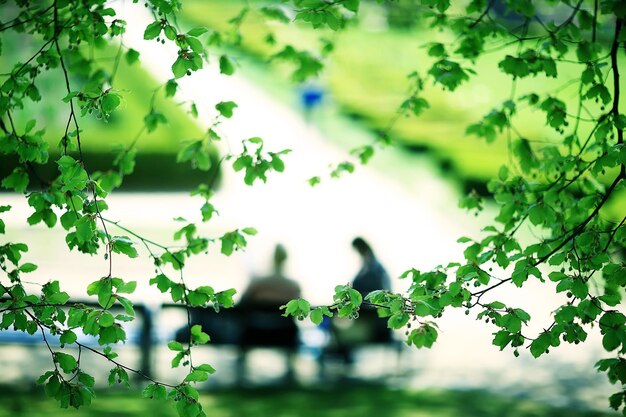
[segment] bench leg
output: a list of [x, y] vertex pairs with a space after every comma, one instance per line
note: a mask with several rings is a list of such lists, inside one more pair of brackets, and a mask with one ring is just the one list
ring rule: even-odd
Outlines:
[[292, 384], [296, 382], [295, 364], [297, 359], [297, 356], [295, 351], [289, 348], [285, 353], [286, 362], [286, 366], [285, 381], [288, 384]]
[[236, 384], [240, 386], [246, 384], [247, 366], [248, 349], [244, 347], [239, 347], [238, 350], [235, 370], [236, 374]]

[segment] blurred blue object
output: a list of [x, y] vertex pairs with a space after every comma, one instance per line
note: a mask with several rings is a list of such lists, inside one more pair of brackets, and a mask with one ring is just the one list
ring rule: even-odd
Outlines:
[[300, 99], [305, 111], [308, 112], [320, 105], [323, 99], [324, 95], [323, 89], [319, 86], [312, 84], [308, 84], [301, 87], [301, 92]]

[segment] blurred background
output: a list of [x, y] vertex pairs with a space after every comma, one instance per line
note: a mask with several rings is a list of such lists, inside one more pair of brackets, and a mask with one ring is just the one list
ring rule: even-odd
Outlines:
[[[356, 164], [355, 172], [330, 179], [332, 170], [344, 160], [355, 160], [349, 150], [378, 141], [410, 90], [409, 73], [429, 68], [425, 43], [448, 36], [429, 30], [414, 12], [416, 0], [389, 2], [362, 1], [359, 19], [339, 33], [312, 30], [309, 26], [264, 18], [256, 1], [222, 0], [188, 0], [184, 3], [182, 27], [207, 26], [214, 42], [207, 68], [181, 80], [176, 100], [166, 100], [156, 87], [172, 77], [169, 63], [175, 60], [176, 50], [142, 38], [150, 17], [141, 5], [120, 1], [113, 5], [128, 24], [123, 44], [140, 52], [141, 67], [121, 61], [116, 86], [124, 96], [123, 106], [106, 121], [86, 117], [82, 122], [87, 169], [103, 169], [112, 161], [111, 147], [134, 141], [144, 118], [166, 113], [168, 121], [138, 140], [136, 171], [109, 197], [107, 218], [149, 239], [167, 245], [176, 244], [171, 235], [186, 222], [200, 222], [202, 200], [188, 196], [198, 182], [212, 183], [217, 191], [211, 202], [220, 214], [198, 228], [202, 235], [217, 236], [237, 228], [254, 227], [259, 233], [248, 238], [248, 248], [225, 258], [216, 244], [187, 264], [184, 278], [190, 286], [211, 285], [218, 291], [235, 288], [238, 306], [230, 313], [225, 310], [214, 329], [212, 313], [194, 312], [193, 319], [212, 329], [213, 344], [195, 350], [194, 356], [215, 366], [217, 373], [201, 385], [206, 412], [222, 416], [306, 415], [479, 416], [607, 415], [607, 397], [614, 389], [592, 366], [603, 351], [597, 334], [591, 333], [585, 346], [564, 346], [536, 360], [524, 351], [518, 358], [491, 345], [493, 327], [455, 310], [438, 320], [440, 336], [432, 350], [417, 350], [402, 343], [403, 333], [374, 336], [366, 328], [377, 327], [377, 320], [365, 317], [361, 328], [341, 321], [316, 327], [307, 320], [282, 327], [287, 319], [262, 323], [283, 336], [245, 338], [253, 316], [238, 302], [250, 284], [264, 277], [285, 277], [296, 283], [302, 296], [315, 305], [331, 304], [334, 286], [353, 282], [363, 265], [352, 239], [362, 236], [390, 279], [390, 289], [401, 291], [411, 283], [398, 277], [409, 268], [427, 269], [461, 259], [463, 247], [455, 242], [461, 236], [475, 236], [496, 211], [490, 204], [476, 217], [458, 208], [458, 200], [472, 190], [484, 195], [487, 181], [508, 158], [505, 139], [489, 144], [464, 135], [466, 125], [478, 119], [509, 90], [509, 80], [497, 71], [498, 54], [478, 60], [476, 81], [445, 95], [428, 85], [425, 92], [432, 106], [419, 118], [398, 118], [387, 133], [395, 145], [379, 151], [367, 165]], [[132, 260], [114, 257], [114, 276], [137, 281], [138, 320], [128, 326], [129, 341], [119, 349], [122, 362], [143, 369], [161, 381], [176, 382], [184, 376], [183, 370], [171, 370], [167, 341], [185, 338], [187, 315], [147, 282], [156, 274], [148, 256]], [[9, 240], [29, 243], [28, 258], [40, 266], [29, 278], [34, 286], [54, 279], [77, 300], [85, 300], [85, 286], [108, 273], [108, 260], [68, 252], [61, 227], [28, 226], [29, 207], [23, 196], [1, 193], [0, 204], [15, 207], [4, 216]], [[6, 385], [0, 396], [0, 415], [64, 415], [53, 402], [31, 393], [33, 382], [49, 365], [49, 354], [37, 338], [3, 331], [0, 335], [0, 382]], [[266, 151], [287, 150], [284, 174], [270, 173], [266, 183], [244, 184], [242, 173], [231, 170], [232, 160], [217, 164], [218, 155], [237, 152], [243, 139], [262, 137]], [[206, 173], [175, 162], [178, 149], [215, 123], [215, 105], [224, 100], [238, 103], [233, 116], [216, 127], [223, 139], [215, 144], [214, 166]], [[175, 415], [173, 410], [121, 390], [104, 390], [94, 405], [74, 415]], [[547, 285], [528, 284], [523, 290], [500, 290], [496, 299], [523, 307], [536, 318], [530, 328], [538, 331], [549, 324], [549, 314], [562, 301]], [[298, 81], [301, 63], [268, 61], [287, 44], [323, 57], [327, 69], [307, 82]], [[59, 141], [65, 119], [50, 99], [31, 111], [47, 129], [52, 149]], [[527, 137], [544, 137], [545, 131], [536, 114], [520, 114]], [[105, 382], [109, 368], [99, 357], [85, 357], [83, 362], [96, 369], [97, 380]], [[50, 95], [65, 96], [52, 77], [40, 87]], [[231, 77], [220, 74], [220, 58], [225, 56], [236, 71]], [[6, 45], [3, 64], [25, 52]], [[103, 60], [116, 56], [115, 44], [102, 51]], [[278, 269], [275, 250], [278, 243], [285, 249]], [[533, 79], [547, 88], [555, 81]], [[243, 7], [250, 7], [244, 18], [236, 19]], [[320, 177], [318, 186], [308, 184], [311, 177]]]

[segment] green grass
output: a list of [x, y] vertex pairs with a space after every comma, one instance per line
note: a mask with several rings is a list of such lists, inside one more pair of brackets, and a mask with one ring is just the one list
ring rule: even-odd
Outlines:
[[[341, 386], [333, 389], [239, 390], [220, 391], [202, 394], [201, 402], [209, 417], [341, 417], [348, 416], [363, 417], [367, 416], [396, 417], [595, 417], [616, 415], [608, 413], [557, 408], [527, 400], [512, 399], [480, 391], [438, 391], [432, 390], [415, 392], [390, 389], [382, 386], [352, 387]], [[47, 399], [41, 393], [18, 392], [5, 388], [0, 395], [0, 417], [38, 416], [113, 417], [172, 417], [176, 415], [172, 405], [161, 402], [139, 398], [139, 393], [107, 392], [100, 394], [91, 406], [75, 410], [60, 410], [54, 401]]]
[[[153, 132], [143, 134], [137, 142], [137, 149], [142, 152], [175, 154], [183, 141], [198, 137], [202, 131], [197, 123], [187, 114], [190, 104], [179, 105], [175, 100], [165, 99], [161, 88], [152, 102], [154, 90], [159, 87], [159, 83], [151, 77], [148, 71], [137, 64], [129, 65], [122, 55], [112, 89], [122, 94], [123, 100], [117, 110], [113, 112], [109, 120], [101, 120], [90, 114], [77, 118], [82, 131], [81, 138], [83, 150], [90, 153], [110, 153], [112, 148], [116, 145], [126, 146], [134, 140], [143, 125], [143, 119], [149, 112], [153, 102], [155, 110], [167, 116], [167, 123], [161, 125]], [[43, 98], [41, 102], [34, 103], [27, 101], [24, 110], [14, 113], [17, 130], [20, 131], [29, 119], [36, 119], [38, 126], [46, 126], [45, 138], [49, 142], [51, 152], [60, 151], [58, 146], [64, 132], [67, 119], [69, 115], [69, 107], [60, 100], [67, 94], [60, 69], [53, 69], [48, 73], [43, 73], [38, 79], [36, 83]], [[101, 64], [105, 72], [112, 72], [114, 65], [114, 59], [119, 49], [115, 46], [108, 46], [102, 49], [84, 50], [85, 55], [93, 54], [93, 60]], [[20, 42], [20, 38], [9, 39], [5, 47], [6, 52], [0, 61], [0, 72], [6, 72], [6, 64], [23, 58], [16, 45]], [[71, 81], [73, 89], [80, 89], [82, 80], [77, 77]]]
[[[149, 72], [138, 64], [128, 65], [123, 55], [111, 90], [121, 93], [123, 101], [108, 120], [101, 120], [90, 114], [78, 118], [81, 134], [81, 143], [86, 165], [92, 171], [110, 169], [116, 147], [127, 147], [137, 139], [136, 146], [138, 153], [135, 173], [125, 179], [124, 189], [170, 189], [191, 188], [194, 184], [215, 180], [216, 168], [208, 173], [191, 169], [189, 164], [180, 165], [176, 163], [176, 155], [184, 142], [201, 137], [202, 130], [196, 120], [188, 114], [191, 104], [165, 98], [163, 90]], [[59, 69], [42, 75], [36, 84], [43, 98], [39, 103], [27, 102], [24, 110], [14, 115], [17, 132], [21, 131], [28, 120], [35, 119], [38, 126], [46, 126], [45, 138], [49, 145], [50, 163], [37, 169], [40, 175], [50, 179], [58, 173], [55, 161], [62, 151], [59, 145], [64, 132], [69, 112], [68, 106], [60, 101], [66, 94], [64, 83], [60, 82], [62, 75]], [[152, 132], [145, 131], [138, 136], [143, 126], [144, 117], [150, 112], [151, 108], [167, 117], [167, 123], [161, 124]], [[104, 65], [105, 71], [111, 71], [118, 47], [109, 46], [103, 49], [94, 51], [94, 58]], [[0, 176], [8, 175], [18, 161], [13, 158], [0, 155]], [[5, 47], [8, 52], [0, 61], [0, 70], [3, 63], [18, 59], [16, 49], [9, 42]], [[81, 85], [77, 78], [74, 89]]]
[[[85, 145], [87, 150], [98, 151], [110, 151], [112, 145], [118, 144], [123, 145], [130, 143], [142, 127], [143, 120], [150, 110], [150, 104], [153, 93], [158, 84], [146, 70], [137, 65], [128, 66], [124, 60], [120, 65], [119, 74], [116, 79], [115, 89], [122, 93], [124, 100], [118, 109], [107, 122], [98, 120], [94, 117], [84, 117]], [[167, 116], [167, 124], [161, 125], [154, 131], [150, 133], [144, 133], [137, 142], [138, 151], [175, 154], [180, 148], [182, 142], [197, 138], [201, 135], [201, 130], [197, 122], [187, 113], [190, 104], [178, 105], [173, 99], [165, 99], [161, 89], [154, 103], [155, 110]]]
[[[362, 118], [369, 127], [376, 129], [385, 128], [406, 96], [411, 84], [406, 75], [415, 70], [425, 70], [426, 49], [419, 47], [428, 41], [422, 33], [411, 33], [395, 31], [367, 32], [357, 27], [349, 29], [336, 36], [328, 31], [322, 31], [320, 36], [335, 39], [335, 52], [329, 56], [325, 78], [332, 96], [345, 112]], [[430, 87], [426, 93], [432, 107], [419, 118], [408, 118], [399, 120], [391, 131], [392, 137], [402, 143], [427, 147], [438, 157], [450, 160], [460, 175], [464, 177], [486, 179], [496, 173], [500, 165], [506, 158], [506, 142], [500, 140], [490, 146], [476, 139], [464, 137], [464, 130], [467, 124], [480, 118], [487, 108], [470, 104], [473, 92], [470, 87], [451, 94], [443, 94]], [[286, 44], [293, 44], [300, 48], [316, 49], [320, 45], [316, 40], [319, 34], [303, 25], [294, 24], [288, 25], [264, 22], [260, 15], [250, 12], [242, 26], [243, 50], [257, 57], [265, 58], [277, 52]], [[240, 1], [221, 1], [207, 2], [192, 0], [185, 4], [184, 15], [193, 25], [205, 25], [221, 31], [227, 31], [230, 27], [228, 20], [238, 12], [242, 5]], [[487, 87], [489, 95], [501, 91], [506, 79], [500, 76], [494, 84], [491, 70], [487, 75], [491, 81]], [[271, 68], [285, 79], [291, 68], [283, 65]], [[272, 46], [262, 41], [269, 32], [277, 38], [277, 45]], [[491, 62], [486, 62], [478, 69], [479, 73], [487, 71]], [[535, 134], [542, 131], [540, 126], [531, 133]]]
[[[323, 77], [333, 98], [345, 112], [356, 116], [372, 129], [384, 129], [408, 94], [410, 83], [406, 75], [417, 69], [423, 76], [433, 61], [423, 46], [430, 41], [447, 41], [446, 34], [427, 30], [404, 31], [396, 30], [367, 31], [368, 25], [352, 26], [340, 33], [313, 30], [304, 23], [286, 24], [265, 21], [258, 12], [250, 11], [240, 29], [243, 38], [242, 49], [248, 54], [264, 60], [281, 49], [286, 44], [315, 51], [320, 45], [318, 38], [324, 37], [335, 41], [335, 49], [326, 62], [327, 70]], [[497, 63], [508, 53], [515, 53], [514, 45], [489, 54], [471, 66], [479, 75], [452, 93], [443, 93], [429, 81], [424, 94], [432, 106], [419, 117], [400, 118], [391, 131], [392, 138], [411, 147], [427, 148], [437, 159], [449, 162], [461, 178], [484, 181], [494, 176], [502, 163], [508, 160], [507, 133], [503, 132], [500, 139], [491, 144], [464, 134], [468, 124], [478, 121], [495, 105], [509, 98], [512, 81], [498, 70]], [[233, 30], [228, 20], [236, 15], [244, 4], [243, 0], [218, 0], [210, 2], [199, 0], [188, 0], [182, 13], [191, 25], [205, 25], [220, 31]], [[558, 140], [553, 131], [545, 126], [545, 115], [541, 112], [522, 109], [513, 124], [524, 137], [537, 141], [538, 146], [547, 141]], [[518, 96], [530, 91], [549, 91], [580, 74], [581, 65], [560, 64], [558, 80], [541, 77], [532, 77], [519, 81], [515, 88]], [[288, 65], [272, 66], [272, 71], [282, 79], [287, 78], [290, 69]], [[577, 87], [573, 86], [559, 94], [567, 101], [577, 95]], [[364, 3], [361, 12], [364, 18], [381, 11], [368, 9]], [[268, 45], [264, 40], [269, 32], [277, 39], [276, 45]], [[581, 136], [590, 128], [583, 123], [581, 127]], [[572, 100], [569, 110], [574, 114], [575, 104]]]

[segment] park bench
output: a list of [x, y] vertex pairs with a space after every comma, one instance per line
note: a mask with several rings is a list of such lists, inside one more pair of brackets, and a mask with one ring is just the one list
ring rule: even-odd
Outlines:
[[[153, 318], [151, 309], [141, 304], [135, 304], [134, 309], [138, 320], [134, 321], [132, 325], [126, 326], [127, 336], [128, 338], [127, 343], [135, 346], [140, 350], [138, 368], [143, 373], [147, 375], [152, 375], [152, 348], [155, 340], [153, 332]], [[42, 344], [42, 337], [40, 332], [38, 331], [32, 335], [26, 332], [9, 329], [0, 331], [0, 345], [14, 345], [33, 346]], [[78, 342], [88, 346], [96, 348], [100, 347], [95, 337], [77, 332]], [[81, 304], [89, 307], [100, 308], [98, 303], [91, 301], [73, 301], [67, 303], [68, 310], [72, 305]], [[53, 335], [46, 330], [46, 340], [53, 346], [60, 346], [59, 337]], [[114, 312], [123, 312], [123, 307], [117, 304], [110, 308]], [[9, 299], [2, 297], [0, 303]]]
[[[211, 308], [190, 308], [189, 313], [190, 326], [201, 325], [203, 331], [211, 337], [209, 346], [214, 347], [227, 346], [236, 350], [237, 358], [236, 376], [239, 382], [245, 382], [248, 355], [251, 350], [259, 348], [267, 348], [278, 350], [284, 354], [286, 362], [286, 372], [284, 378], [288, 383], [294, 379], [294, 360], [300, 344], [298, 327], [291, 317], [283, 317], [277, 306], [262, 306], [248, 307], [237, 306], [227, 309], [222, 309], [218, 312]], [[175, 340], [182, 343], [189, 342], [189, 325], [184, 325], [175, 332]], [[178, 308], [185, 308], [178, 304], [164, 304], [161, 309]]]
[[[315, 349], [302, 342], [302, 329], [292, 317], [283, 317], [276, 308], [247, 308], [237, 306], [227, 309], [221, 309], [219, 313], [211, 308], [190, 308], [190, 325], [200, 324], [204, 332], [210, 335], [211, 339], [209, 346], [217, 348], [226, 347], [236, 350], [238, 357], [236, 376], [240, 378], [246, 377], [246, 356], [252, 349], [263, 348], [274, 349], [284, 354], [287, 362], [286, 380], [293, 378], [293, 362], [297, 353], [303, 348], [315, 351], [321, 378], [327, 378], [324, 374], [327, 363], [340, 360], [351, 366], [354, 357], [350, 354], [359, 349], [375, 346], [390, 348], [399, 356], [401, 352], [401, 344], [386, 327], [385, 321], [373, 316], [374, 311], [362, 310], [360, 318], [356, 321], [334, 318], [327, 321], [321, 327], [327, 336], [325, 343]], [[155, 350], [158, 344], [165, 343], [172, 338], [183, 343], [189, 342], [189, 328], [186, 321], [177, 324], [164, 322], [159, 315], [170, 310], [185, 310], [184, 305], [167, 303], [160, 306], [160, 310], [156, 311], [142, 304], [134, 304], [137, 320], [130, 324], [125, 325], [128, 337], [127, 344], [139, 348], [138, 368], [146, 375], [154, 375], [153, 367]], [[39, 332], [32, 335], [19, 331], [3, 330], [0, 334], [0, 345], [7, 344], [29, 346], [40, 345], [43, 341]], [[96, 338], [91, 336], [79, 335], [79, 342], [94, 347], [99, 347]], [[92, 307], [99, 307], [96, 302], [88, 301], [68, 302], [69, 306], [79, 303]], [[58, 338], [47, 333], [46, 337], [53, 346], [59, 346]], [[122, 306], [111, 307], [114, 312]], [[155, 322], [161, 323], [157, 329]]]
[[[236, 306], [229, 309], [223, 309], [217, 312], [210, 308], [190, 308], [190, 321], [192, 326], [198, 324], [211, 338], [210, 347], [229, 346], [236, 349], [240, 359], [237, 372], [244, 376], [246, 357], [250, 350], [258, 348], [269, 348], [281, 350], [287, 357], [288, 369], [287, 379], [293, 378], [291, 367], [294, 356], [300, 348], [311, 347], [302, 342], [302, 328], [293, 317], [283, 317], [276, 307], [262, 309], [258, 308], [244, 308]], [[323, 381], [330, 376], [326, 373], [328, 363], [343, 362], [345, 372], [355, 361], [354, 353], [360, 350], [375, 347], [384, 348], [396, 356], [396, 371], [402, 354], [403, 343], [396, 339], [392, 330], [387, 327], [386, 319], [378, 317], [375, 310], [363, 309], [358, 320], [335, 317], [324, 321], [320, 327], [327, 337], [315, 354], [319, 371], [319, 376]], [[175, 339], [183, 344], [189, 340], [189, 327], [184, 325], [176, 331]], [[181, 304], [167, 304], [162, 308], [182, 308]]]
[[400, 367], [404, 343], [396, 337], [394, 331], [387, 326], [387, 319], [379, 317], [375, 309], [361, 308], [358, 319], [354, 320], [347, 318], [334, 317], [322, 323], [329, 335], [328, 341], [321, 351], [318, 362], [321, 379], [326, 379], [330, 377], [327, 371], [329, 365], [339, 365], [341, 376], [349, 374], [353, 365], [358, 365], [358, 353], [362, 350], [374, 348], [381, 348], [395, 356], [395, 365], [391, 368], [392, 374], [398, 374]]

